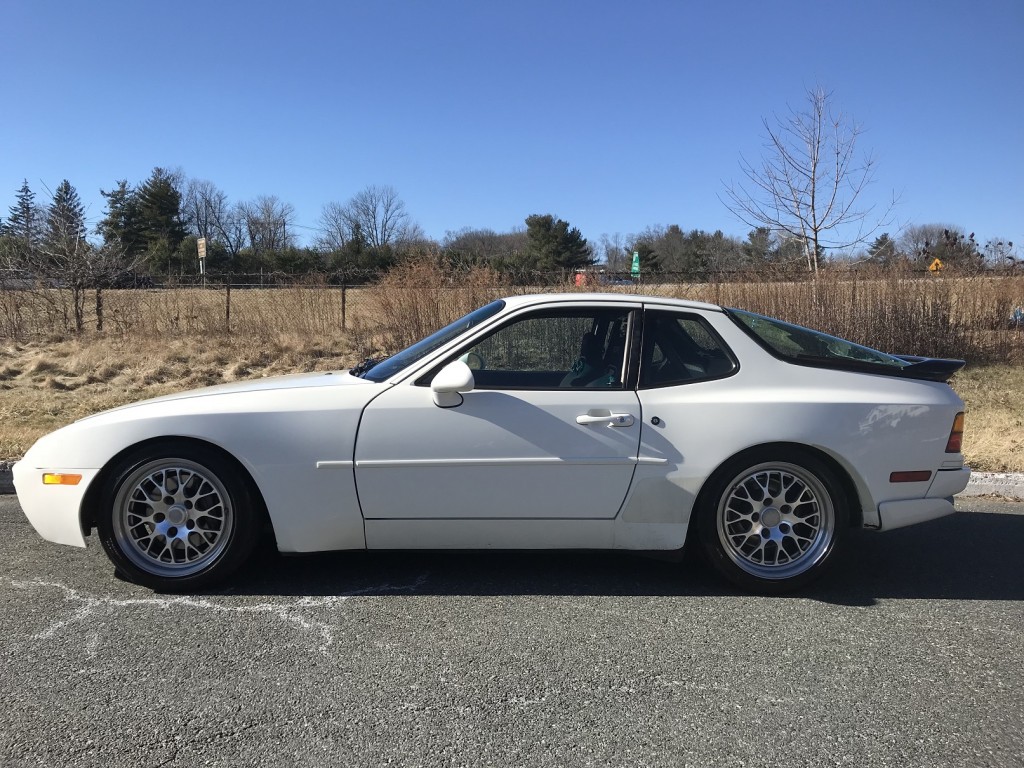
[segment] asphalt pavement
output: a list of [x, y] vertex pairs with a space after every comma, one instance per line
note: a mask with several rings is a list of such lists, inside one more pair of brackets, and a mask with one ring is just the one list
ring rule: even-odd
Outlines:
[[286, 558], [267, 552], [223, 591], [197, 596], [163, 596], [118, 580], [98, 545], [84, 550], [44, 543], [30, 528], [13, 497], [0, 498], [0, 622], [0, 766], [377, 766], [1003, 766], [1024, 766], [1024, 504], [962, 498], [958, 515], [886, 534], [857, 533], [839, 564], [805, 595], [779, 598], [750, 597], [724, 586], [698, 562], [675, 563], [626, 554], [339, 554]]

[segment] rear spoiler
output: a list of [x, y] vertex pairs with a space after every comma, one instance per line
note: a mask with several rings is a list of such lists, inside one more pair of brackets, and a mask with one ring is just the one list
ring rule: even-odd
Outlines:
[[948, 382], [950, 378], [967, 364], [964, 360], [932, 358], [906, 355], [893, 355], [899, 359], [911, 363], [907, 367], [899, 369], [898, 375], [902, 377], [941, 382]]

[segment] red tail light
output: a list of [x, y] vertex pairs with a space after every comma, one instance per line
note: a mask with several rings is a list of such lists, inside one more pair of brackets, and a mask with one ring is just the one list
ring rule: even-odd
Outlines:
[[945, 453], [961, 453], [964, 425], [964, 413], [962, 412], [956, 415], [952, 429], [948, 439]]

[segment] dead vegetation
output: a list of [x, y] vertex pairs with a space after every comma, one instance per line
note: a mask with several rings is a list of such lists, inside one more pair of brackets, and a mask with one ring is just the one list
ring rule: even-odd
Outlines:
[[349, 368], [354, 361], [350, 342], [343, 338], [313, 340], [283, 335], [273, 339], [252, 339], [227, 336], [210, 341], [190, 337], [161, 340], [145, 339], [130, 341], [114, 338], [94, 338], [8, 344], [0, 349], [0, 458], [19, 458], [41, 435], [89, 414], [135, 401], [179, 391], [238, 380], [305, 371], [334, 370]]
[[[129, 402], [185, 389], [242, 379], [303, 371], [344, 369], [367, 356], [393, 352], [498, 296], [516, 293], [572, 289], [564, 285], [515, 286], [497, 271], [483, 266], [457, 273], [433, 260], [403, 264], [374, 286], [344, 289], [313, 278], [286, 288], [226, 291], [225, 287], [104, 291], [105, 330], [75, 335], [64, 332], [57, 298], [32, 298], [31, 292], [0, 291], [0, 457], [18, 457], [41, 435], [82, 416]], [[928, 277], [902, 273], [845, 275], [835, 272], [812, 282], [678, 283], [614, 287], [618, 291], [676, 296], [759, 311], [888, 351], [968, 359], [969, 367], [952, 382], [968, 403], [968, 427], [965, 452], [976, 469], [1024, 471], [1024, 330], [1007, 322], [1014, 307], [1024, 305], [1024, 276]]]
[[966, 403], [966, 425], [964, 443], [964, 453], [972, 467], [980, 471], [1007, 472], [1024, 472], [1024, 367], [1017, 365], [995, 365], [979, 367], [969, 367], [957, 374], [951, 384]]

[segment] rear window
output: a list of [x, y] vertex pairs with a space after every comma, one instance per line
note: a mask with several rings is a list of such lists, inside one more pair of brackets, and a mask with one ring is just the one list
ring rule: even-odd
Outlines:
[[740, 326], [777, 357], [799, 363], [832, 367], [847, 367], [865, 370], [880, 368], [893, 372], [910, 367], [911, 362], [828, 334], [742, 310], [729, 309], [728, 313]]

